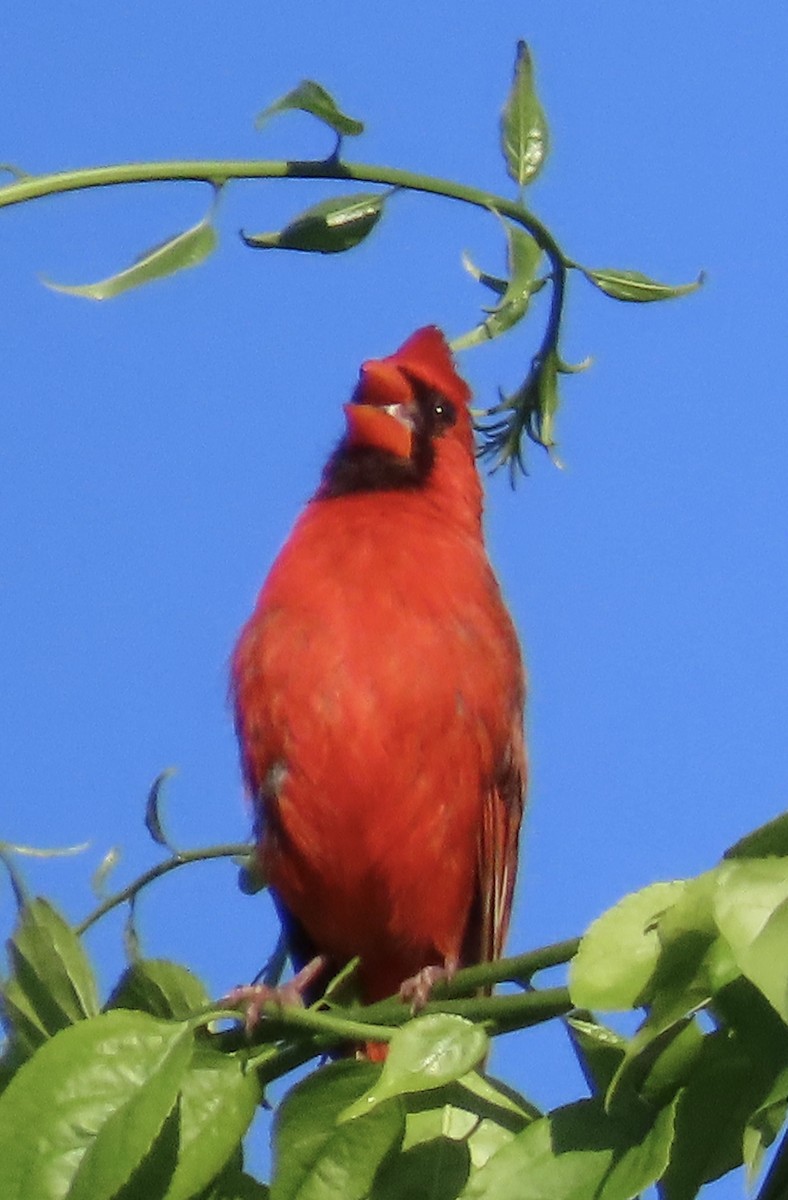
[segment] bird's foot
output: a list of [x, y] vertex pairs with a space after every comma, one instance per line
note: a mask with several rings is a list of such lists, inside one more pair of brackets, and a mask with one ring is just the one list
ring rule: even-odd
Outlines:
[[263, 1006], [270, 1001], [282, 1007], [290, 1006], [304, 1007], [304, 993], [326, 965], [327, 960], [322, 956], [317, 956], [308, 962], [288, 983], [275, 986], [260, 984], [244, 985], [234, 988], [221, 1002], [229, 1008], [243, 1009], [245, 1030], [248, 1036], [260, 1020]]
[[405, 980], [400, 986], [399, 995], [402, 1001], [410, 1004], [412, 1012], [416, 1014], [422, 1010], [430, 998], [433, 989], [438, 983], [451, 981], [458, 969], [459, 963], [455, 958], [447, 958], [443, 965], [430, 965], [423, 968], [413, 976]]

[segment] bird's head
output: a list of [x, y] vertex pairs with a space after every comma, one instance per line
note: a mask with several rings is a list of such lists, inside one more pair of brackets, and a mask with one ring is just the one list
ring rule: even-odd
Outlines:
[[392, 356], [363, 362], [357, 386], [350, 402], [344, 406], [347, 427], [346, 434], [326, 468], [321, 496], [333, 496], [358, 491], [410, 489], [430, 483], [442, 459], [452, 459], [475, 472], [472, 423], [469, 410], [470, 388], [456, 372], [451, 352], [441, 331], [432, 325], [416, 331]]

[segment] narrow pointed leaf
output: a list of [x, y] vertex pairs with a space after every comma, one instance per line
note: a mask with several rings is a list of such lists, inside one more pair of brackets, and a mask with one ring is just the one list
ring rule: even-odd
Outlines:
[[[464, 335], [452, 340], [451, 347], [453, 351], [459, 351], [495, 338], [507, 332], [525, 316], [532, 296], [538, 289], [536, 275], [542, 255], [541, 249], [531, 235], [521, 227], [507, 220], [501, 219], [507, 238], [509, 275], [499, 302], [484, 321]], [[485, 276], [483, 281], [494, 280], [492, 276]]]
[[688, 284], [680, 285], [667, 285], [652, 279], [638, 271], [607, 269], [581, 268], [583, 275], [595, 286], [609, 296], [622, 301], [639, 303], [654, 302], [683, 296], [698, 290], [704, 282], [703, 274], [699, 275], [698, 279]]
[[176, 772], [175, 768], [169, 767], [162, 771], [156, 778], [150, 788], [146, 802], [145, 817], [145, 826], [152, 839], [158, 844], [177, 854], [177, 849], [168, 838], [164, 830], [162, 818], [162, 810], [165, 786]]
[[45, 285], [57, 292], [98, 301], [113, 298], [125, 292], [200, 264], [206, 260], [217, 246], [217, 235], [213, 225], [207, 218], [188, 230], [149, 250], [135, 260], [132, 265], [116, 274], [98, 282], [81, 285], [63, 285], [44, 279]]
[[47, 848], [31, 846], [0, 841], [0, 852], [5, 852], [22, 856], [44, 859], [75, 856], [84, 852], [90, 847], [89, 841], [65, 847], [53, 847]]
[[505, 278], [494, 276], [483, 271], [475, 265], [467, 253], [463, 252], [461, 259], [464, 268], [476, 281], [481, 283], [499, 296], [503, 296], [507, 289], [508, 282]]
[[533, 64], [527, 44], [520, 40], [517, 50], [513, 82], [503, 110], [501, 121], [501, 143], [509, 175], [521, 187], [531, 183], [539, 173], [548, 154], [549, 144], [548, 128], [546, 118], [535, 91]]
[[47, 1042], [15, 1075], [0, 1098], [0, 1195], [6, 1200], [86, 1200], [109, 1200], [128, 1179], [151, 1148], [173, 1106], [191, 1054], [192, 1034], [185, 1024], [158, 1021], [141, 1013], [111, 1012], [69, 1027]]
[[332, 95], [320, 84], [312, 80], [304, 80], [288, 93], [271, 104], [259, 113], [255, 119], [255, 127], [259, 130], [273, 116], [284, 111], [297, 110], [311, 114], [334, 130], [340, 136], [358, 136], [364, 131], [364, 124], [359, 120], [352, 118], [341, 110]]
[[329, 254], [344, 252], [355, 247], [371, 233], [381, 217], [386, 200], [391, 192], [379, 193], [362, 193], [330, 199], [319, 203], [303, 212], [278, 233], [242, 234], [243, 239], [251, 248], [282, 249]]
[[36, 898], [23, 906], [17, 927], [8, 943], [11, 974], [6, 986], [9, 1020], [13, 1029], [15, 1015], [22, 1017], [20, 1029], [29, 1042], [33, 1029], [33, 1042], [42, 1041], [70, 1024], [96, 1014], [99, 1006], [96, 981], [89, 960], [75, 931], [47, 900]]

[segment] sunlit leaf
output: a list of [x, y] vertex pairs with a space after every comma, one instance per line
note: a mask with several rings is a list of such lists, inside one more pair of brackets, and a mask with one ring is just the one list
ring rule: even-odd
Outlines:
[[311, 80], [304, 80], [288, 93], [271, 104], [259, 113], [255, 119], [255, 127], [259, 130], [274, 115], [285, 111], [296, 110], [311, 114], [333, 129], [339, 136], [357, 136], [364, 131], [364, 123], [349, 116], [340, 109], [332, 95], [320, 84]]
[[583, 937], [577, 954], [571, 963], [569, 987], [573, 1002], [580, 1008], [608, 1010], [623, 1010], [636, 1006], [655, 969], [661, 950], [657, 929], [657, 921], [664, 911], [680, 897], [686, 885], [682, 880], [668, 883], [657, 883], [626, 897], [594, 922]]
[[497, 281], [495, 277], [474, 273], [476, 277], [497, 291], [499, 282], [504, 283], [504, 290], [499, 302], [489, 313], [488, 317], [473, 329], [451, 341], [451, 349], [456, 352], [495, 338], [506, 332], [522, 319], [528, 308], [532, 296], [539, 286], [536, 280], [536, 275], [542, 255], [542, 251], [535, 239], [518, 224], [502, 219], [507, 238], [509, 278], [505, 281]]
[[73, 927], [44, 899], [36, 898], [22, 907], [18, 924], [7, 945], [11, 972], [4, 989], [6, 1018], [12, 1030], [20, 1034], [31, 1049], [67, 1026], [98, 1013], [97, 985], [90, 962]]
[[507, 280], [498, 276], [494, 276], [483, 271], [476, 266], [466, 252], [463, 252], [461, 258], [462, 264], [465, 270], [476, 280], [501, 297], [506, 292], [508, 284]]
[[255, 1071], [247, 1069], [243, 1060], [198, 1044], [181, 1084], [180, 1125], [177, 1161], [166, 1195], [166, 1200], [188, 1200], [200, 1193], [221, 1170], [248, 1129], [261, 1098], [261, 1089]]
[[371, 1183], [384, 1157], [401, 1139], [404, 1128], [404, 1113], [398, 1099], [391, 1100], [356, 1121], [337, 1124], [338, 1117], [351, 1103], [368, 1090], [379, 1074], [379, 1068], [373, 1064], [344, 1060], [319, 1069], [293, 1088], [279, 1106], [274, 1119], [272, 1200], [308, 1200], [360, 1200], [368, 1194]]
[[349, 1121], [360, 1116], [391, 1097], [432, 1089], [461, 1078], [473, 1069], [483, 1059], [488, 1049], [488, 1037], [482, 1028], [459, 1016], [437, 1013], [415, 1018], [397, 1030], [390, 1042], [387, 1056], [380, 1077], [369, 1091], [343, 1113], [341, 1119]]
[[44, 279], [44, 283], [54, 291], [98, 301], [113, 298], [127, 291], [174, 274], [182, 270], [199, 265], [207, 259], [217, 245], [217, 233], [211, 221], [206, 219], [190, 229], [143, 253], [132, 265], [116, 274], [98, 282], [81, 285], [63, 285]]
[[532, 182], [540, 171], [548, 154], [549, 144], [547, 120], [536, 94], [534, 83], [533, 63], [527, 44], [520, 40], [517, 49], [513, 82], [503, 110], [501, 121], [501, 144], [510, 177], [521, 187]]
[[186, 1019], [210, 1004], [210, 998], [204, 984], [189, 970], [180, 964], [162, 959], [139, 959], [125, 970], [108, 1001], [107, 1008], [132, 1009], [145, 1012], [162, 1019]]
[[718, 886], [715, 895], [715, 916], [719, 929], [731, 949], [740, 969], [766, 997], [784, 1021], [788, 1024], [788, 958], [784, 950], [788, 942], [788, 857], [763, 859], [735, 859], [727, 861], [719, 870]]
[[534, 1200], [543, 1197], [553, 1200], [631, 1200], [663, 1174], [669, 1160], [675, 1114], [675, 1101], [651, 1118], [642, 1114], [628, 1123], [615, 1120], [605, 1113], [601, 1101], [583, 1100], [556, 1110], [544, 1118], [531, 1124], [520, 1134], [496, 1153], [483, 1168], [473, 1175], [461, 1195], [461, 1200], [521, 1200], [524, 1195]]
[[609, 296], [622, 301], [643, 303], [681, 297], [699, 289], [705, 280], [703, 273], [692, 283], [681, 285], [667, 285], [652, 279], [638, 271], [607, 269], [593, 269], [580, 267], [582, 274], [595, 286]]
[[241, 234], [245, 243], [253, 248], [294, 250], [327, 254], [340, 253], [355, 247], [370, 234], [380, 219], [389, 193], [362, 193], [325, 200], [304, 211], [280, 232], [256, 234]]
[[26, 845], [0, 841], [0, 851], [19, 855], [25, 857], [31, 857], [43, 859], [74, 856], [85, 852], [90, 846], [89, 841], [65, 847], [34, 847]]
[[151, 1148], [173, 1106], [191, 1054], [192, 1035], [187, 1025], [157, 1021], [142, 1013], [113, 1012], [70, 1026], [48, 1042], [18, 1071], [0, 1098], [0, 1195], [7, 1200], [60, 1200], [68, 1194], [69, 1200], [110, 1200]]

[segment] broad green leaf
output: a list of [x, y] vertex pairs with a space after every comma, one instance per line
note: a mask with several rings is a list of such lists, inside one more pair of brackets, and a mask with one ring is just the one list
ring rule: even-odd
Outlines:
[[548, 153], [548, 130], [546, 118], [535, 91], [533, 73], [533, 64], [527, 44], [520, 40], [517, 49], [513, 82], [503, 110], [501, 121], [501, 144], [509, 176], [521, 187], [531, 183], [541, 170]]
[[739, 840], [724, 853], [724, 859], [757, 858], [788, 855], [788, 812], [784, 812]]
[[44, 279], [45, 285], [57, 292], [98, 301], [113, 298], [127, 291], [174, 274], [182, 270], [199, 265], [207, 259], [217, 245], [217, 234], [211, 221], [205, 218], [199, 224], [143, 253], [132, 265], [116, 274], [98, 282], [81, 285], [63, 285]]
[[176, 768], [171, 767], [161, 771], [152, 784], [147, 797], [145, 813], [145, 825], [147, 830], [154, 842], [177, 854], [177, 849], [167, 836], [164, 830], [161, 813], [164, 797], [165, 786], [176, 772]]
[[140, 959], [124, 971], [107, 1004], [109, 1009], [132, 1009], [145, 1012], [162, 1019], [187, 1019], [210, 1004], [210, 998], [203, 984], [191, 971], [179, 964], [164, 959]]
[[352, 1121], [384, 1101], [396, 1096], [433, 1089], [462, 1078], [482, 1061], [489, 1048], [489, 1039], [482, 1028], [459, 1016], [438, 1013], [417, 1017], [398, 1029], [392, 1037], [380, 1077], [369, 1091], [342, 1113], [341, 1121]]
[[661, 1177], [669, 1160], [675, 1114], [675, 1102], [650, 1118], [625, 1124], [608, 1116], [599, 1100], [583, 1100], [556, 1110], [548, 1116], [531, 1124], [509, 1144], [502, 1147], [471, 1179], [461, 1195], [462, 1200], [629, 1200]]
[[686, 885], [683, 881], [654, 884], [636, 893], [627, 896], [593, 923], [583, 937], [577, 954], [570, 965], [569, 988], [573, 1003], [579, 1008], [607, 1010], [625, 1010], [637, 1006], [655, 970], [661, 949], [657, 928], [659, 918], [681, 895]]
[[755, 1061], [736, 1035], [726, 1032], [716, 1032], [706, 1036], [698, 1059], [686, 1086], [681, 1093], [677, 1110], [675, 1142], [670, 1164], [662, 1184], [664, 1200], [692, 1200], [702, 1185], [715, 1179], [741, 1164], [743, 1157], [743, 1135], [751, 1115], [758, 1107], [768, 1087], [764, 1065]]
[[151, 1148], [173, 1108], [191, 1053], [192, 1033], [186, 1024], [158, 1021], [144, 1014], [116, 1011], [74, 1024], [51, 1039], [18, 1071], [0, 1098], [0, 1194], [4, 1200], [79, 1200], [109, 1200], [129, 1178]]
[[704, 282], [703, 273], [692, 283], [680, 285], [667, 285], [652, 279], [638, 271], [610, 269], [594, 269], [579, 267], [583, 275], [595, 286], [609, 296], [622, 301], [645, 303], [680, 297], [698, 290]]
[[470, 1147], [466, 1141], [440, 1136], [413, 1146], [396, 1155], [390, 1156], [383, 1164], [375, 1179], [370, 1195], [371, 1200], [456, 1200], [468, 1180], [471, 1169]]
[[267, 1186], [243, 1171], [236, 1169], [222, 1174], [213, 1184], [209, 1190], [200, 1196], [198, 1200], [269, 1200], [270, 1191]]
[[10, 1025], [34, 1046], [70, 1024], [96, 1014], [99, 1008], [96, 982], [89, 960], [75, 931], [46, 899], [37, 898], [23, 905], [17, 927], [8, 943], [8, 950], [11, 974], [5, 986], [6, 1010]]
[[719, 869], [714, 911], [718, 927], [731, 949], [740, 969], [763, 993], [784, 1021], [788, 1022], [788, 958], [784, 950], [788, 942], [788, 858], [747, 859], [741, 858], [728, 861]]
[[187, 1200], [202, 1191], [223, 1168], [249, 1127], [261, 1098], [261, 1090], [256, 1073], [247, 1069], [243, 1059], [216, 1051], [198, 1042], [188, 1069], [182, 1081], [180, 1116], [180, 1133], [177, 1164], [164, 1200]]
[[532, 295], [542, 286], [536, 280], [536, 275], [543, 252], [532, 236], [521, 227], [507, 220], [502, 219], [507, 238], [509, 279], [505, 281], [499, 281], [494, 277], [472, 271], [481, 281], [496, 290], [499, 282], [504, 283], [504, 289], [499, 302], [489, 313], [487, 318], [471, 330], [451, 342], [452, 351], [459, 351], [495, 338], [506, 332], [522, 319], [526, 312]]
[[317, 82], [310, 80], [304, 80], [288, 93], [271, 104], [259, 113], [255, 119], [255, 127], [259, 130], [273, 116], [281, 112], [292, 110], [302, 111], [313, 115], [331, 128], [340, 136], [357, 136], [363, 132], [365, 126], [362, 122], [347, 115], [338, 106], [331, 94]]
[[274, 1173], [271, 1188], [271, 1200], [350, 1200], [365, 1198], [382, 1160], [401, 1139], [404, 1128], [404, 1113], [399, 1100], [392, 1100], [356, 1121], [337, 1125], [338, 1117], [352, 1101], [367, 1090], [380, 1073], [375, 1064], [344, 1060], [324, 1067], [310, 1075], [287, 1094], [275, 1114], [273, 1140]]
[[369, 235], [379, 220], [390, 192], [380, 193], [362, 193], [325, 200], [306, 210], [286, 226], [282, 231], [252, 235], [242, 234], [244, 242], [252, 248], [282, 249], [329, 254], [344, 252], [355, 247]]

